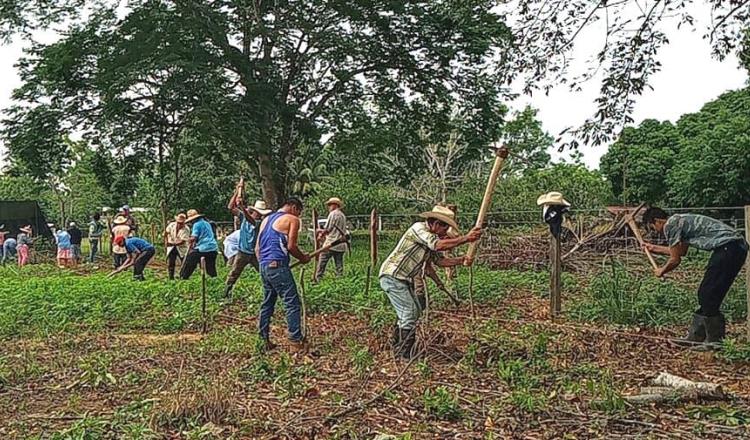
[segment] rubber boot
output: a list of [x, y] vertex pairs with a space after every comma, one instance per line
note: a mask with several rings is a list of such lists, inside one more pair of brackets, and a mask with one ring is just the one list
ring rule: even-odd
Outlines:
[[416, 340], [416, 329], [400, 329], [401, 344], [399, 349], [398, 354], [402, 359], [409, 360], [415, 355], [413, 353]]
[[698, 313], [694, 313], [691, 325], [685, 338], [675, 341], [675, 344], [686, 347], [695, 346], [703, 342], [706, 338], [706, 325], [705, 323], [706, 317]]
[[398, 325], [394, 325], [392, 330], [392, 334], [389, 341], [392, 348], [392, 349], [396, 350], [402, 340], [401, 337], [400, 329], [399, 329]]
[[723, 340], [726, 334], [726, 321], [724, 315], [720, 313], [717, 316], [705, 317], [705, 326], [706, 334], [705, 343], [710, 344], [720, 344]]

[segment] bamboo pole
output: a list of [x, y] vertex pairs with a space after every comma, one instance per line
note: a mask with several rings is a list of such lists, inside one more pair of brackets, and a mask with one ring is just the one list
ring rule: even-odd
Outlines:
[[[505, 147], [497, 148], [494, 155], [496, 155], [492, 170], [489, 177], [481, 205], [475, 225], [475, 227], [482, 227], [486, 218], [487, 213], [491, 205], [492, 198], [497, 180], [503, 165], [509, 154], [509, 150]], [[467, 253], [468, 260], [471, 262], [476, 255], [478, 244], [478, 242], [474, 242], [469, 245]]]

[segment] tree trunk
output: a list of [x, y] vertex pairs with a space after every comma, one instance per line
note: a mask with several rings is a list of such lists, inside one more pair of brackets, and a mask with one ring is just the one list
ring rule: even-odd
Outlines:
[[262, 193], [263, 198], [268, 205], [270, 209], [277, 209], [281, 207], [281, 203], [283, 203], [283, 188], [280, 187], [274, 175], [270, 156], [265, 153], [260, 153], [258, 157], [258, 164]]

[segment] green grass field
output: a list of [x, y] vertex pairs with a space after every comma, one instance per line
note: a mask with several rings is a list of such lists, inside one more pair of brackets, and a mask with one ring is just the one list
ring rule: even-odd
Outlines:
[[[235, 289], [236, 301], [229, 307], [220, 303], [226, 269], [221, 262], [219, 278], [207, 280], [207, 335], [202, 335], [201, 283], [198, 271], [190, 281], [167, 281], [163, 260], [146, 271], [147, 282], [135, 283], [127, 272], [108, 280], [106, 270], [83, 266], [71, 271], [45, 265], [0, 268], [0, 436], [8, 438], [98, 439], [113, 438], [258, 438], [275, 437], [370, 438], [378, 433], [417, 438], [463, 434], [470, 437], [501, 438], [520, 434], [515, 425], [563, 435], [571, 426], [548, 424], [549, 417], [563, 418], [575, 407], [585, 406], [586, 412], [574, 417], [582, 431], [570, 438], [587, 438], [587, 433], [631, 435], [634, 431], [596, 422], [617, 417], [653, 423], [648, 413], [625, 405], [621, 396], [645, 376], [665, 368], [690, 376], [696, 361], [706, 365], [709, 378], [719, 381], [739, 396], [730, 406], [674, 404], [662, 410], [677, 417], [687, 417], [680, 428], [710, 432], [716, 424], [744, 428], [750, 422], [747, 385], [734, 380], [750, 360], [750, 346], [738, 337], [708, 360], [689, 361], [691, 355], [668, 344], [599, 332], [610, 329], [659, 337], [680, 335], [695, 305], [694, 289], [701, 276], [700, 261], [685, 265], [683, 275], [670, 282], [653, 281], [641, 267], [610, 266], [595, 274], [564, 274], [563, 325], [551, 325], [546, 318], [548, 275], [545, 271], [491, 270], [477, 266], [472, 280], [476, 319], [471, 317], [469, 305], [469, 272], [462, 268], [453, 284], [463, 303], [457, 308], [430, 283], [431, 304], [419, 338], [430, 345], [422, 358], [414, 362], [406, 376], [397, 374], [405, 365], [391, 358], [386, 338], [395, 316], [374, 275], [367, 291], [368, 245], [358, 238], [342, 279], [329, 276], [314, 286], [310, 281], [311, 266], [300, 272], [314, 355], [300, 357], [286, 354], [282, 305], [274, 318], [274, 338], [283, 345], [271, 354], [260, 353], [254, 324], [262, 293], [257, 272], [247, 271]], [[732, 324], [730, 331], [737, 335], [746, 314], [743, 281], [737, 281], [724, 305]], [[335, 425], [325, 420], [380, 395], [376, 408], [335, 417]], [[389, 240], [380, 245], [381, 262], [394, 243]]]

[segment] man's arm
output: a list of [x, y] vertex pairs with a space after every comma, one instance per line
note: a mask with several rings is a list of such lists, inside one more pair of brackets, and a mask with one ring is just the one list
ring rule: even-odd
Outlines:
[[298, 244], [298, 239], [300, 224], [300, 220], [297, 216], [288, 215], [288, 252], [304, 264], [311, 260], [310, 256], [299, 249]]
[[669, 258], [663, 267], [655, 269], [654, 272], [657, 277], [660, 277], [670, 272], [676, 268], [681, 263], [681, 259], [687, 252], [688, 247], [687, 243], [679, 242], [677, 245], [669, 247]]
[[439, 239], [437, 242], [434, 250], [439, 252], [449, 250], [457, 247], [466, 243], [477, 241], [481, 237], [482, 231], [480, 227], [475, 227], [470, 230], [468, 234], [460, 237], [452, 238]]
[[653, 253], [655, 253], [663, 255], [671, 255], [671, 253], [670, 248], [666, 246], [662, 246], [644, 242], [642, 246], [645, 249]]
[[457, 257], [453, 258], [442, 258], [438, 259], [435, 263], [438, 267], [452, 267], [456, 266], [463, 265], [464, 261], [464, 257]]

